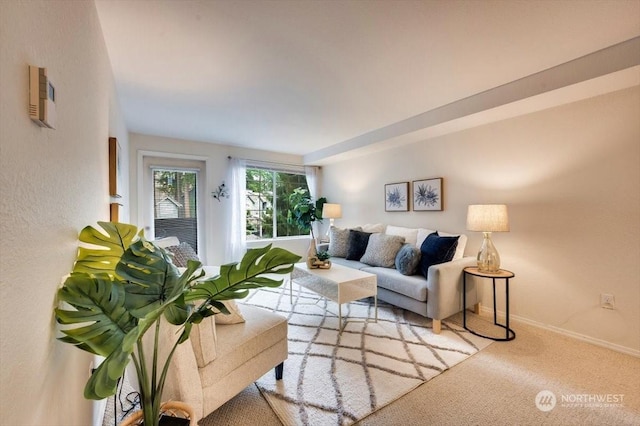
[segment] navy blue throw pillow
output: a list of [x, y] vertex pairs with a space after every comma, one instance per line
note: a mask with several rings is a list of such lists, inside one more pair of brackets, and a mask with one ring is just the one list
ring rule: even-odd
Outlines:
[[419, 270], [422, 275], [427, 279], [428, 270], [430, 266], [450, 261], [454, 257], [458, 242], [458, 236], [452, 237], [447, 237], [439, 236], [437, 232], [434, 232], [427, 236], [421, 246], [421, 256]]
[[364, 254], [366, 250], [371, 233], [360, 231], [354, 230], [350, 230], [349, 233], [348, 246], [346, 260], [360, 260]]

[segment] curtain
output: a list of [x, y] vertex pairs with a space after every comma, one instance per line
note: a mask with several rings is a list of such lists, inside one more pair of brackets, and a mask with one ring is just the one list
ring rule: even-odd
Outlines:
[[[314, 202], [318, 199], [319, 195], [319, 178], [320, 168], [316, 166], [306, 166], [304, 167], [307, 184], [311, 198]], [[316, 237], [320, 237], [319, 230], [319, 224], [315, 222], [311, 224], [314, 228], [313, 233]]]
[[229, 204], [226, 232], [225, 263], [235, 262], [239, 262], [246, 251], [246, 203], [245, 199], [246, 185], [246, 161], [243, 159], [231, 158], [227, 180], [229, 187]]

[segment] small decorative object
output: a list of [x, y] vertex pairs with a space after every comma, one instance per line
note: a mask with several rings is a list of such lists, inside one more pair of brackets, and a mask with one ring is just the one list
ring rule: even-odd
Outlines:
[[224, 181], [223, 181], [221, 185], [218, 186], [217, 190], [216, 190], [211, 193], [213, 198], [219, 201], [220, 202], [222, 198], [229, 198], [229, 194]]
[[412, 184], [413, 206], [413, 211], [439, 211], [443, 210], [442, 205], [442, 178], [434, 178], [430, 179], [413, 181]]
[[329, 251], [323, 250], [325, 251], [321, 251], [317, 252], [317, 259], [316, 263], [320, 269], [329, 269], [331, 266], [331, 261], [329, 260], [330, 256], [328, 252]]
[[469, 205], [467, 217], [467, 229], [471, 231], [476, 231], [483, 232], [483, 242], [480, 250], [477, 256], [477, 264], [479, 272], [497, 273], [500, 268], [500, 257], [491, 239], [491, 232], [506, 232], [510, 231], [507, 206], [502, 204], [490, 204], [488, 205]]
[[385, 211], [408, 211], [408, 192], [409, 182], [402, 182], [400, 183], [393, 183], [385, 185]]

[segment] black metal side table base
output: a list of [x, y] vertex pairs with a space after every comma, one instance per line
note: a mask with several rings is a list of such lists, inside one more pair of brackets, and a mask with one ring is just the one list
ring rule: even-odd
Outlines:
[[472, 334], [476, 335], [477, 336], [489, 339], [496, 341], [510, 341], [515, 339], [516, 335], [515, 331], [513, 329], [509, 328], [508, 329], [505, 325], [499, 324], [493, 324], [506, 330], [506, 335], [509, 337], [503, 338], [498, 338], [481, 334], [468, 328], [465, 324], [463, 328]]
[[[474, 335], [496, 341], [510, 341], [515, 339], [516, 335], [515, 331], [509, 327], [509, 279], [515, 276], [512, 272], [502, 269], [495, 273], [486, 273], [478, 271], [478, 268], [474, 267], [468, 267], [463, 269], [463, 328]], [[494, 325], [505, 330], [505, 338], [500, 338], [484, 335], [468, 328], [466, 324], [466, 278], [467, 274], [484, 278], [491, 278], [493, 286], [493, 307]], [[506, 305], [506, 320], [504, 325], [498, 323], [497, 318], [496, 295], [496, 279], [505, 279]]]

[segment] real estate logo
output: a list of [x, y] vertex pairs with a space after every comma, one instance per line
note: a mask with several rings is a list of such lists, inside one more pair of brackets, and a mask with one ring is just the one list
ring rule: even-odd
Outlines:
[[536, 395], [535, 400], [536, 407], [543, 412], [548, 412], [554, 409], [559, 402], [560, 407], [569, 408], [607, 408], [620, 407], [624, 406], [624, 394], [561, 394], [559, 401], [553, 392], [548, 390], [542, 390]]
[[548, 412], [555, 408], [557, 400], [555, 395], [552, 391], [546, 390], [542, 390], [536, 395], [535, 400], [536, 407], [540, 410], [544, 412]]

